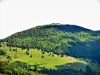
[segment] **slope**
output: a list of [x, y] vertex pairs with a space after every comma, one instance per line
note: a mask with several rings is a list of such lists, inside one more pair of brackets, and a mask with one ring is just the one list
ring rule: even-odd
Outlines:
[[[64, 24], [66, 25], [61, 24], [57, 24], [57, 26], [54, 22], [54, 24], [45, 25], [41, 26], [36, 26], [38, 27], [33, 28], [23, 31], [16, 33], [10, 36], [3, 40], [9, 43], [7, 43], [8, 46], [19, 47], [25, 49], [25, 48], [29, 49], [30, 48], [34, 48], [44, 51], [48, 52], [52, 52], [59, 55], [59, 54], [64, 55], [74, 56], [82, 58], [87, 58], [99, 61], [99, 57], [97, 53], [95, 52], [100, 52], [99, 48], [100, 48], [98, 45], [94, 45], [97, 46], [97, 49], [96, 47], [93, 49], [90, 47], [88, 47], [88, 50], [84, 44], [83, 46], [83, 43], [88, 44], [88, 42], [93, 41], [91, 42], [96, 42], [96, 40], [100, 40], [100, 35], [98, 34], [96, 34], [96, 32], [89, 29], [88, 29], [74, 25]], [[84, 54], [83, 55], [83, 51], [80, 50], [80, 49], [84, 50]], [[93, 56], [94, 54], [96, 57], [95, 59]], [[86, 52], [87, 54], [87, 55], [85, 54]], [[97, 44], [99, 43], [94, 43]], [[94, 47], [93, 44], [92, 46]], [[75, 44], [77, 45], [74, 45]], [[81, 51], [78, 51], [79, 50]]]

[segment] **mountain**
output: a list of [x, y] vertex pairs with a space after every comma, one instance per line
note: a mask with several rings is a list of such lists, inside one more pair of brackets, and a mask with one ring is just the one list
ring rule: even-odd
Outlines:
[[[13, 38], [13, 37], [16, 37], [17, 38], [18, 37], [19, 38], [30, 36], [30, 37], [35, 36], [35, 34], [38, 35], [36, 33], [39, 33], [39, 31], [42, 31], [43, 30], [43, 33], [45, 30], [48, 30], [49, 31], [49, 30], [55, 30], [56, 31], [57, 30], [57, 31], [63, 31], [63, 32], [73, 32], [74, 33], [74, 32], [82, 32], [83, 30], [84, 32], [94, 32], [92, 30], [89, 29], [87, 29], [83, 27], [77, 26], [76, 25], [69, 25], [69, 24], [58, 24], [58, 23], [52, 23], [52, 24], [48, 24], [48, 25], [37, 26], [38, 27], [31, 28], [27, 30], [24, 30], [24, 31], [18, 32], [6, 38], [7, 39], [10, 38], [10, 37]], [[40, 32], [41, 33], [41, 32]], [[29, 34], [28, 33], [29, 33]], [[44, 33], [45, 34], [45, 33]], [[20, 35], [20, 36], [19, 36]]]
[[13, 75], [100, 75], [100, 35], [100, 31], [95, 31], [82, 27], [76, 25], [62, 24], [57, 23], [53, 23], [51, 24], [50, 24], [39, 26], [22, 31], [16, 33], [11, 35], [4, 39], [1, 39], [0, 42], [0, 74]]
[[88, 29], [78, 26], [74, 25], [64, 24], [53, 23], [53, 24], [44, 25], [35, 27], [27, 30], [16, 33], [10, 36], [3, 40], [8, 42], [7, 45], [10, 46], [24, 48], [32, 48], [41, 49], [43, 51], [51, 52], [55, 53], [59, 55], [59, 54], [63, 55], [67, 55], [80, 58], [87, 58], [95, 60], [100, 61], [99, 54], [100, 56], [100, 46], [99, 48], [100, 41], [99, 43], [100, 39], [100, 34], [95, 31]]

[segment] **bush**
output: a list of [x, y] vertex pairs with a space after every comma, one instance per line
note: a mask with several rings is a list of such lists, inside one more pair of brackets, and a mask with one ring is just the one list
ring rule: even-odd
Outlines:
[[11, 60], [11, 56], [7, 56], [7, 59], [10, 60]]
[[42, 53], [43, 54], [45, 54], [44, 50]]
[[29, 56], [32, 58], [32, 55]]
[[5, 55], [7, 53], [3, 50], [0, 50], [0, 55]]
[[44, 56], [42, 54], [42, 58], [44, 58]]
[[52, 57], [54, 57], [54, 54], [52, 54]]
[[64, 57], [64, 55], [61, 55], [61, 57]]
[[13, 49], [13, 51], [17, 52], [17, 49]]
[[29, 53], [30, 52], [26, 51], [26, 55], [29, 55]]

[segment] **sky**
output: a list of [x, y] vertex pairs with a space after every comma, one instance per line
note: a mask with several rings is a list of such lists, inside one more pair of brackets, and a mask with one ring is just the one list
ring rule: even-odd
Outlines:
[[53, 23], [69, 24], [73, 24], [77, 25], [94, 30], [100, 30], [100, 0], [0, 0], [0, 39], [4, 38], [10, 35], [19, 31], [25, 30], [38, 25], [41, 25]]

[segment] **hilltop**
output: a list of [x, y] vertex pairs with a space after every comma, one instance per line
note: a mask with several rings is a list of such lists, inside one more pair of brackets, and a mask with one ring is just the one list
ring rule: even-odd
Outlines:
[[[19, 38], [20, 36], [23, 37], [26, 35], [27, 36], [35, 36], [31, 34], [33, 33], [37, 32], [34, 30], [39, 30], [48, 29], [52, 29], [52, 28], [57, 30], [69, 32], [83, 32], [81, 31], [90, 32], [94, 32], [92, 30], [82, 27], [75, 25], [66, 24], [52, 23], [53, 24], [48, 24], [34, 27], [20, 32], [18, 32], [10, 36], [11, 37], [15, 37], [13, 36], [18, 37], [18, 35], [20, 35]], [[8, 36], [7, 40], [9, 38]], [[26, 34], [29, 33], [30, 33], [30, 34]], [[23, 33], [23, 34], [22, 35], [22, 33]]]

